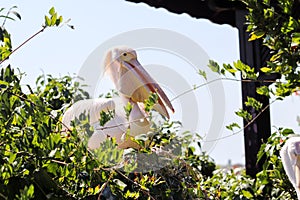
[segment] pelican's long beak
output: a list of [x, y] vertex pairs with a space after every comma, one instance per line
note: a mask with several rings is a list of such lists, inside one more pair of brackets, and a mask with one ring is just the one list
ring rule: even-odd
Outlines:
[[116, 48], [108, 52], [105, 58], [105, 65], [107, 73], [109, 74], [115, 85], [117, 89], [121, 94], [130, 99], [134, 102], [143, 102], [149, 98], [151, 92], [158, 94], [158, 102], [152, 107], [157, 111], [165, 117], [169, 118], [168, 112], [166, 108], [167, 107], [174, 113], [174, 109], [170, 101], [166, 95], [156, 81], [152, 78], [138, 61], [137, 59], [136, 52], [132, 49], [125, 47], [120, 48]]
[[169, 115], [166, 106], [174, 113], [174, 109], [170, 101], [164, 92], [158, 84], [147, 72], [143, 67], [138, 61], [137, 59], [132, 59], [129, 61], [123, 61], [124, 66], [123, 64], [122, 66], [126, 68], [126, 70], [127, 70], [133, 73], [135, 77], [139, 80], [139, 83], [142, 88], [140, 89], [136, 88], [137, 90], [132, 94], [131, 98], [132, 100], [137, 102], [139, 101], [143, 101], [149, 98], [150, 92], [157, 93], [158, 97], [158, 101], [156, 105], [153, 108], [161, 114], [168, 118], [169, 118]]

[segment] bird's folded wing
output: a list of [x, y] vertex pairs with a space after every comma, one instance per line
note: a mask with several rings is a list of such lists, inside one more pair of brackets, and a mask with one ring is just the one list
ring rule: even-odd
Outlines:
[[72, 105], [64, 114], [62, 119], [62, 123], [69, 128], [71, 127], [71, 122], [77, 118], [78, 119], [81, 114], [86, 114], [84, 115], [89, 116], [90, 124], [93, 124], [99, 122], [100, 114], [101, 111], [107, 112], [107, 111], [116, 109], [115, 108], [115, 103], [112, 99], [104, 98], [100, 98], [96, 99], [91, 99], [81, 100]]

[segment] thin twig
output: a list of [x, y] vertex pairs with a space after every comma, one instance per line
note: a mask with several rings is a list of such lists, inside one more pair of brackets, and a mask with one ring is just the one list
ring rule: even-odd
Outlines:
[[51, 160], [52, 162], [60, 164], [67, 166], [68, 166], [68, 163], [65, 162], [52, 159]]
[[149, 189], [144, 187], [138, 183], [134, 181], [133, 181], [126, 176], [118, 170], [116, 168], [115, 172], [116, 172], [124, 178], [126, 179], [133, 184], [139, 187], [143, 193], [147, 195], [153, 200], [155, 200], [155, 198], [150, 195], [149, 190]]
[[104, 184], [102, 189], [99, 194], [97, 199], [100, 200], [101, 198], [101, 196], [104, 190], [111, 179], [112, 179], [114, 171], [111, 171], [110, 175], [108, 179]]
[[202, 142], [212, 142], [227, 138], [231, 137], [238, 134], [243, 131], [253, 123], [260, 115], [264, 113], [265, 110], [266, 112], [267, 108], [271, 107], [269, 106], [278, 100], [276, 99], [274, 100], [263, 108], [254, 118], [247, 123], [244, 127], [230, 135], [225, 136], [210, 140], [205, 140]]
[[0, 197], [6, 200], [8, 199], [6, 196], [1, 193], [0, 192]]
[[241, 79], [230, 78], [226, 78], [222, 77], [224, 78], [219, 78], [212, 80], [208, 81], [208, 82], [198, 85], [191, 89], [185, 91], [179, 94], [169, 101], [171, 101], [171, 102], [177, 99], [182, 96], [191, 92], [205, 86], [218, 81], [230, 81], [243, 82], [247, 82], [252, 83], [250, 82], [257, 83], [274, 83], [277, 81], [275, 80], [276, 81], [270, 80], [257, 80], [243, 79], [239, 80]]
[[142, 189], [143, 190], [148, 191], [150, 190], [145, 190], [143, 187], [143, 186], [136, 182], [130, 179], [118, 170], [115, 170], [116, 172], [124, 178], [128, 180], [128, 181]]
[[43, 26], [42, 29], [41, 29], [37, 32], [31, 36], [22, 43], [20, 45], [10, 52], [10, 54], [5, 58], [1, 61], [0, 60], [0, 65], [9, 58], [9, 56], [10, 56], [23, 46], [35, 37], [41, 33], [45, 30], [47, 26]]
[[[251, 82], [268, 83], [274, 83], [277, 81], [267, 80], [263, 81], [255, 80], [248, 80], [250, 79], [245, 80], [241, 80], [232, 78], [219, 78], [207, 82], [203, 84], [201, 84], [197, 86], [192, 89], [187, 90], [179, 94], [169, 101], [171, 101], [171, 102], [180, 97], [188, 93], [198, 89], [214, 82], [225, 80], [230, 81], [247, 82]], [[114, 125], [101, 127], [94, 129], [97, 130], [103, 130], [120, 127], [122, 125], [129, 125], [130, 123], [137, 122], [143, 119], [148, 119], [151, 117], [147, 116], [146, 117], [122, 123], [121, 123]]]
[[[201, 84], [197, 86], [192, 89], [190, 89], [179, 94], [169, 101], [171, 101], [171, 102], [180, 97], [188, 93], [198, 89], [212, 83], [219, 81], [224, 81], [222, 80], [230, 81], [245, 82], [249, 82], [270, 83], [274, 83], [277, 81], [269, 80], [262, 80], [264, 81], [257, 80], [243, 79], [241, 80], [233, 78], [219, 78], [207, 82], [203, 84]], [[236, 132], [231, 135], [226, 136], [212, 140], [202, 141], [205, 142], [211, 142], [230, 137], [235, 135], [243, 131], [244, 130], [254, 122], [270, 105], [276, 101], [275, 99], [274, 101], [269, 104], [264, 108], [250, 121], [246, 124], [243, 128]], [[116, 128], [122, 125], [128, 125], [131, 123], [139, 121], [141, 119], [132, 120], [132, 121], [121, 123], [116, 125], [101, 127], [94, 130], [103, 130], [112, 128]], [[147, 119], [150, 117], [144, 117], [143, 119]]]
[[[252, 83], [250, 82], [269, 83], [274, 83], [277, 81], [269, 80], [265, 80], [261, 81], [259, 80], [241, 79], [243, 80], [232, 78], [219, 78], [207, 82], [203, 84], [201, 84], [197, 86], [192, 89], [190, 89], [179, 94], [172, 99], [171, 98], [171, 102], [180, 97], [188, 93], [198, 89], [207, 85], [218, 81], [222, 81], [224, 80], [228, 81], [247, 82]], [[211, 140], [205, 140], [202, 142], [211, 142], [220, 140], [234, 136], [241, 132], [251, 125], [269, 106], [277, 100], [274, 100], [265, 107], [248, 123], [242, 128], [238, 131], [233, 133], [233, 134], [226, 136], [225, 136]], [[149, 119], [149, 117], [147, 115], [146, 117], [139, 119], [134, 120], [110, 126], [106, 126], [97, 128], [94, 130], [103, 130], [120, 127], [120, 126], [124, 125], [128, 125], [129, 127], [130, 123], [131, 123], [139, 121], [142, 119]]]

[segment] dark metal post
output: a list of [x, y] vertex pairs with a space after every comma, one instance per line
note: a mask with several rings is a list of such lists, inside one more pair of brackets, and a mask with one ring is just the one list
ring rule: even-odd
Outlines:
[[[268, 107], [254, 122], [249, 125], [248, 122], [244, 120], [244, 132], [245, 154], [246, 173], [251, 176], [255, 177], [257, 173], [262, 169], [263, 159], [259, 162], [257, 162], [257, 154], [259, 150], [262, 143], [267, 141], [268, 137], [271, 135], [270, 118], [270, 111]], [[269, 55], [269, 51], [266, 47], [262, 46], [260, 41], [248, 42], [249, 34], [246, 30], [245, 19], [245, 15], [248, 13], [244, 10], [236, 10], [236, 25], [239, 30], [240, 50], [240, 57], [241, 61], [250, 66], [255, 68], [258, 72], [260, 67], [264, 64]], [[258, 100], [263, 104], [263, 108], [269, 104], [269, 100], [267, 97], [256, 94], [256, 89], [261, 86], [261, 83], [255, 82], [242, 82], [242, 99], [243, 103], [247, 100], [247, 97], [252, 97]], [[258, 112], [253, 109], [248, 107], [244, 103], [242, 108], [252, 114], [253, 117], [257, 116]]]

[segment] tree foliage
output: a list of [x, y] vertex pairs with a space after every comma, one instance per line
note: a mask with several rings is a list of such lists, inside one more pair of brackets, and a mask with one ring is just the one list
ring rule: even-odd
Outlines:
[[[11, 42], [11, 35], [5, 27], [6, 20], [22, 19], [13, 6], [5, 15], [5, 9], [0, 9], [1, 16], [3, 23], [0, 29], [0, 60], [1, 64], [0, 83], [0, 199], [163, 199], [295, 199], [296, 195], [283, 170], [282, 164], [278, 153], [284, 142], [293, 131], [289, 129], [280, 128], [273, 133], [267, 143], [263, 144], [257, 158], [266, 157], [264, 168], [255, 178], [248, 177], [243, 169], [219, 169], [208, 155], [204, 153], [196, 154], [196, 148], [189, 144], [196, 141], [200, 148], [201, 137], [194, 137], [188, 132], [178, 136], [178, 130], [179, 122], [168, 122], [153, 125], [151, 134], [139, 136], [134, 139], [143, 147], [138, 150], [125, 151], [118, 149], [115, 140], [111, 138], [105, 141], [98, 150], [90, 151], [87, 147], [84, 135], [91, 134], [92, 129], [89, 125], [87, 116], [80, 116], [76, 124], [77, 128], [69, 130], [61, 122], [61, 118], [66, 108], [76, 101], [89, 98], [84, 89], [74, 78], [67, 76], [56, 78], [49, 75], [44, 75], [37, 78], [35, 87], [21, 84], [23, 73], [9, 65], [5, 65], [5, 60], [9, 59], [16, 50], [49, 27], [56, 27], [63, 24], [63, 17], [57, 14], [54, 8], [50, 9], [44, 20], [44, 24], [40, 30], [21, 45], [13, 49]], [[247, 21], [250, 40], [261, 40], [263, 44], [270, 48], [272, 56], [265, 66], [260, 66], [262, 73], [280, 73], [283, 79], [275, 81], [270, 87], [265, 85], [257, 90], [259, 94], [280, 99], [290, 95], [299, 88], [299, 63], [300, 23], [298, 11], [299, 5], [298, 1], [286, 0], [279, 0], [273, 1], [243, 0], [248, 10]], [[215, 72], [221, 74], [225, 77], [241, 74], [246, 81], [258, 81], [259, 72], [240, 61], [221, 65], [211, 60], [208, 66]], [[261, 103], [253, 98], [248, 98], [245, 104], [260, 112], [265, 111]], [[240, 110], [235, 113], [252, 123], [252, 117], [247, 111]], [[149, 112], [157, 98], [154, 93], [146, 102]], [[102, 113], [102, 123], [110, 119], [112, 113]], [[240, 125], [234, 123], [226, 127], [231, 130], [240, 129]], [[127, 105], [124, 109], [130, 114], [132, 107]], [[205, 71], [199, 71], [199, 75], [206, 77]], [[107, 94], [108, 99], [113, 94]]]
[[[55, 199], [63, 197], [69, 199], [85, 198], [90, 199], [95, 199], [99, 196], [110, 195], [116, 199], [123, 198], [165, 198], [173, 196], [178, 196], [182, 198], [196, 198], [195, 192], [191, 192], [188, 188], [192, 188], [198, 183], [194, 180], [210, 176], [215, 167], [211, 160], [204, 154], [200, 156], [194, 154], [194, 148], [180, 146], [179, 153], [170, 153], [169, 149], [177, 152], [179, 141], [168, 147], [169, 155], [179, 155], [175, 158], [171, 158], [167, 165], [154, 171], [142, 173], [130, 173], [137, 169], [146, 166], [134, 165], [115, 168], [115, 164], [122, 164], [123, 157], [114, 140], [108, 140], [100, 147], [99, 152], [91, 152], [87, 149], [87, 145], [79, 138], [79, 134], [76, 129], [63, 132], [60, 120], [65, 106], [69, 104], [72, 100], [86, 98], [85, 92], [70, 77], [54, 78], [50, 76], [38, 78], [36, 91], [28, 86], [30, 93], [24, 93], [20, 81], [22, 76], [9, 66], [1, 69], [0, 81], [1, 85], [0, 96], [1, 107], [0, 120], [1, 131], [0, 138], [1, 143], [0, 148], [1, 157], [0, 196], [10, 199], [35, 197], [36, 199], [47, 198]], [[166, 124], [155, 127], [150, 144], [144, 145], [137, 159], [150, 169], [156, 169], [149, 163], [145, 163], [144, 156], [149, 160], [149, 156], [157, 156], [151, 149], [156, 146], [160, 147], [168, 145], [172, 141], [179, 140], [185, 144], [192, 138], [187, 135], [181, 139], [176, 137], [174, 132], [169, 131], [173, 124]], [[84, 126], [85, 121], [81, 119]], [[84, 127], [81, 131], [87, 130]]]

